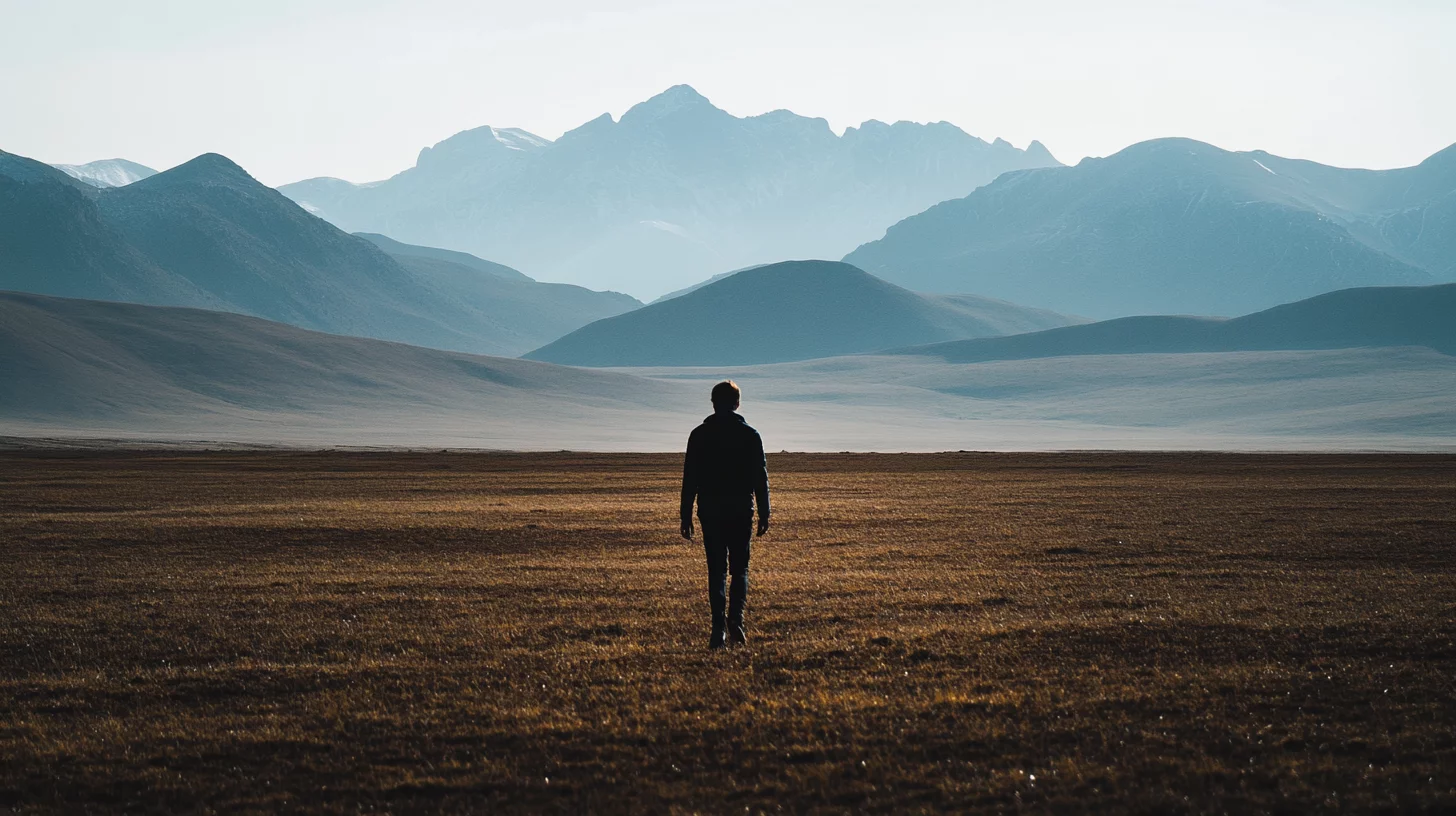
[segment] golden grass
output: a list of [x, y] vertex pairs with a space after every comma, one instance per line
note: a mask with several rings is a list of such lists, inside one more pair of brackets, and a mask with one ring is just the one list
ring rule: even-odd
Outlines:
[[709, 655], [701, 548], [676, 537], [677, 456], [283, 453], [12, 455], [0, 455], [0, 806], [22, 809], [694, 811], [929, 811], [1018, 808], [1081, 811], [1419, 810], [1456, 807], [1456, 458], [1440, 456], [1252, 456], [1159, 454], [771, 456], [776, 527], [754, 546], [749, 648]]

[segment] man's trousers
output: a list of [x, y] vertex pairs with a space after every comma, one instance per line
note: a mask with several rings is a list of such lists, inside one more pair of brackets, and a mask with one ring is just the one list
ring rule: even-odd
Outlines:
[[[725, 627], [741, 627], [743, 622], [753, 527], [753, 515], [706, 519], [699, 517], [707, 561], [709, 598], [714, 633], [722, 633]], [[729, 584], [725, 599], [725, 583]]]

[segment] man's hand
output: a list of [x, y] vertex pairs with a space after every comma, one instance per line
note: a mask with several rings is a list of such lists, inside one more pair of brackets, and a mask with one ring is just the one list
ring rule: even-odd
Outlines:
[[691, 540], [694, 534], [694, 526], [691, 519], [685, 519], [681, 522], [680, 533], [684, 539]]
[[769, 529], [769, 517], [760, 517], [758, 521], [757, 530], [757, 535], [761, 537], [767, 533]]

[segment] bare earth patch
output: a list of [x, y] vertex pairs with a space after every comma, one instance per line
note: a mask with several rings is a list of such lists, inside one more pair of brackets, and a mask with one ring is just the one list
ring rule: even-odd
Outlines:
[[827, 811], [1055, 810], [1060, 811], [1442, 810], [1456, 807], [1456, 456], [1402, 455], [1006, 454], [770, 456], [776, 508], [774, 531], [754, 544], [749, 648], [709, 655], [701, 548], [676, 538], [677, 455], [316, 453], [46, 453], [0, 453], [0, 808], [32, 809], [224, 810]]

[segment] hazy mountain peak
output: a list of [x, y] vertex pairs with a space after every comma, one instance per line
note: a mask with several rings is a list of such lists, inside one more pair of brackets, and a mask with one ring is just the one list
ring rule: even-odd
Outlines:
[[746, 118], [752, 121], [768, 124], [794, 127], [808, 130], [819, 131], [832, 135], [832, 131], [827, 120], [821, 117], [809, 117], [803, 116], [786, 109], [778, 109]]
[[174, 167], [119, 189], [123, 190], [138, 187], [148, 189], [157, 189], [177, 184], [240, 187], [264, 187], [241, 167], [223, 155], [215, 153], [206, 153]]
[[571, 144], [583, 140], [589, 140], [596, 134], [608, 131], [616, 125], [616, 121], [610, 113], [604, 113], [564, 133], [552, 144], [559, 145]]
[[174, 170], [188, 167], [207, 168], [222, 171], [241, 173], [247, 173], [240, 166], [224, 155], [216, 152], [209, 152], [200, 155], [172, 169]]
[[689, 85], [678, 84], [630, 108], [619, 121], [623, 124], [654, 121], [668, 116], [690, 111], [708, 111], [724, 113]]
[[1211, 144], [1187, 137], [1161, 137], [1132, 144], [1112, 155], [1116, 157], [1132, 157], [1166, 155], [1186, 155], [1203, 156], [1224, 155], [1228, 152]]
[[1039, 140], [1033, 140], [1027, 147], [1024, 152], [1029, 159], [1043, 161], [1049, 164], [1060, 164], [1046, 147]]
[[112, 158], [78, 165], [58, 164], [53, 166], [72, 177], [97, 187], [104, 188], [123, 186], [156, 174], [156, 170], [141, 164], [118, 158]]
[[[895, 122], [894, 129], [910, 132], [918, 131], [943, 134], [949, 136], [967, 138], [985, 144], [984, 140], [970, 134], [960, 127], [950, 122], [942, 120], [925, 123], [921, 123], [905, 120]], [[1005, 147], [1011, 147], [1008, 142]]]
[[487, 125], [460, 132], [420, 151], [416, 166], [421, 167], [436, 165], [453, 167], [484, 158], [499, 157], [506, 152], [522, 154], [534, 152], [550, 145], [552, 141], [518, 128], [497, 128]]
[[688, 84], [677, 84], [633, 107], [650, 107], [655, 105], [660, 106], [670, 104], [676, 105], [697, 104], [711, 105], [708, 99]]
[[1139, 172], [1145, 172], [1151, 168], [1162, 168], [1164, 172], [1184, 172], [1195, 167], [1201, 168], [1201, 172], [1213, 172], [1219, 165], [1218, 160], [1233, 154], [1214, 145], [1186, 137], [1161, 137], [1134, 143], [1106, 157], [1090, 157], [1080, 162], [1078, 166], [1104, 164], [1108, 167], [1135, 168]]
[[[955, 124], [944, 121], [921, 123], [908, 120], [898, 120], [892, 124], [870, 118], [857, 127], [846, 127], [843, 138], [851, 143], [896, 144], [915, 146], [926, 144], [938, 144], [942, 146], [959, 145], [969, 145], [990, 146], [984, 140], [970, 134]], [[1010, 145], [1002, 143], [1012, 152], [1020, 152]]]

